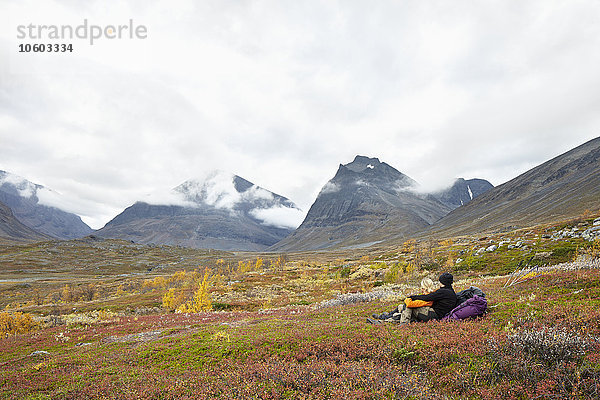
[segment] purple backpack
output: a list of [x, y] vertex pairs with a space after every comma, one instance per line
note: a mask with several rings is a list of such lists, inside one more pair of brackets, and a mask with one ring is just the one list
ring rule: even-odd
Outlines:
[[487, 309], [487, 302], [485, 297], [475, 296], [465, 301], [458, 306], [453, 309], [448, 315], [443, 318], [443, 320], [461, 320], [473, 318], [483, 315]]

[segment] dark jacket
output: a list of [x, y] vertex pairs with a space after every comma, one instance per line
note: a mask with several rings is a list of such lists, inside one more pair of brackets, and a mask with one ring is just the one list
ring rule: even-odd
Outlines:
[[431, 293], [422, 295], [416, 295], [410, 296], [412, 300], [416, 300], [433, 301], [433, 308], [437, 315], [437, 319], [441, 319], [446, 315], [456, 306], [457, 302], [457, 297], [452, 286], [444, 286], [439, 289]]

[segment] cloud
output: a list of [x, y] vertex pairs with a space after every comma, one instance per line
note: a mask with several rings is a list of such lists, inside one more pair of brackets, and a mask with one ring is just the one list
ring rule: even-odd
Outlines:
[[[599, 2], [591, 0], [576, 2], [537, 0], [517, 4], [458, 1], [448, 5], [437, 2], [277, 2], [195, 2], [187, 0], [161, 0], [145, 4], [127, 0], [109, 8], [100, 0], [86, 2], [56, 1], [43, 4], [27, 0], [7, 4], [0, 27], [0, 49], [8, 61], [0, 66], [0, 167], [62, 193], [66, 206], [97, 228], [142, 196], [198, 176], [199, 171], [221, 169], [233, 172], [289, 199], [307, 210], [339, 164], [353, 159], [356, 154], [372, 154], [410, 176], [428, 189], [447, 185], [457, 177], [489, 179], [495, 186], [598, 135], [600, 94], [600, 54], [597, 50]], [[98, 25], [132, 19], [149, 27], [146, 41], [113, 41], [89, 45], [75, 41], [75, 51], [67, 57], [16, 53], [15, 27], [19, 24], [78, 24], [85, 18]], [[226, 209], [240, 200], [225, 181], [224, 187], [214, 187], [215, 193], [226, 193], [208, 200]]]
[[9, 173], [0, 171], [0, 186], [6, 184], [12, 186], [18, 192], [21, 197], [30, 198], [36, 193], [36, 189], [35, 185], [23, 178], [19, 176]]
[[153, 205], [160, 205], [188, 207], [198, 207], [198, 203], [188, 200], [180, 193], [170, 190], [165, 192], [157, 191], [153, 193], [147, 195], [140, 199], [140, 201]]
[[260, 220], [266, 225], [275, 226], [281, 228], [295, 229], [302, 223], [305, 217], [305, 213], [302, 211], [296, 208], [281, 206], [278, 206], [266, 209], [259, 208], [249, 211], [251, 215]]
[[319, 194], [319, 196], [322, 195], [330, 193], [334, 193], [340, 191], [340, 186], [333, 182], [329, 181], [324, 185]]

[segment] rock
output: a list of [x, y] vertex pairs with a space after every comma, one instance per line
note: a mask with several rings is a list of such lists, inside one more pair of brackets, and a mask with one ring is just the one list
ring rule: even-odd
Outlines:
[[600, 226], [600, 218], [598, 218], [593, 221], [593, 226]]
[[461, 258], [457, 258], [455, 263], [458, 264], [464, 260]]
[[540, 252], [535, 254], [534, 259], [538, 260], [540, 259], [544, 259], [550, 257], [552, 254], [552, 252]]
[[519, 248], [523, 246], [523, 241], [518, 241], [515, 246], [515, 247]]
[[514, 249], [516, 246], [512, 244], [509, 244], [508, 247], [509, 250]]
[[499, 246], [493, 245], [492, 245], [486, 248], [487, 253], [488, 252], [492, 252], [495, 251], [498, 247]]
[[43, 356], [50, 355], [50, 353], [46, 351], [35, 351], [28, 355], [31, 356]]

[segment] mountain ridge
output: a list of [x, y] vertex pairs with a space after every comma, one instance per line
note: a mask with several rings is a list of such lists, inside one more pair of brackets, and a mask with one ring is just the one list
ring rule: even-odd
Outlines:
[[149, 243], [175, 245], [223, 250], [260, 251], [277, 242], [292, 232], [286, 219], [302, 212], [291, 200], [262, 188], [238, 176], [220, 171], [214, 171], [202, 179], [190, 179], [172, 189], [169, 194], [170, 200], [153, 199], [149, 197], [146, 201], [139, 201], [127, 208], [96, 232], [98, 236], [130, 240], [141, 243]]
[[454, 210], [428, 229], [424, 230], [420, 235], [434, 234], [441, 235], [474, 234], [489, 231], [499, 231], [519, 228], [534, 224], [547, 223], [580, 216], [587, 210], [596, 211], [600, 209], [600, 137], [591, 140], [551, 159], [500, 185], [483, 194], [468, 204]]
[[273, 246], [268, 250], [279, 251], [318, 250], [343, 245], [353, 245], [382, 239], [389, 235], [391, 230], [398, 231], [407, 234], [429, 225], [451, 210], [431, 195], [418, 194], [415, 190], [417, 183], [411, 178], [376, 158], [357, 155], [353, 161], [347, 164], [340, 164], [334, 177], [325, 184], [309, 210], [306, 217], [298, 229], [287, 238]]
[[60, 209], [54, 206], [43, 204], [40, 198], [42, 194], [60, 198], [57, 193], [41, 185], [33, 183], [23, 178], [5, 171], [0, 171], [0, 201], [10, 207], [14, 215], [21, 223], [38, 232], [59, 239], [72, 239], [82, 237], [91, 234], [94, 230], [84, 223], [78, 215]]

